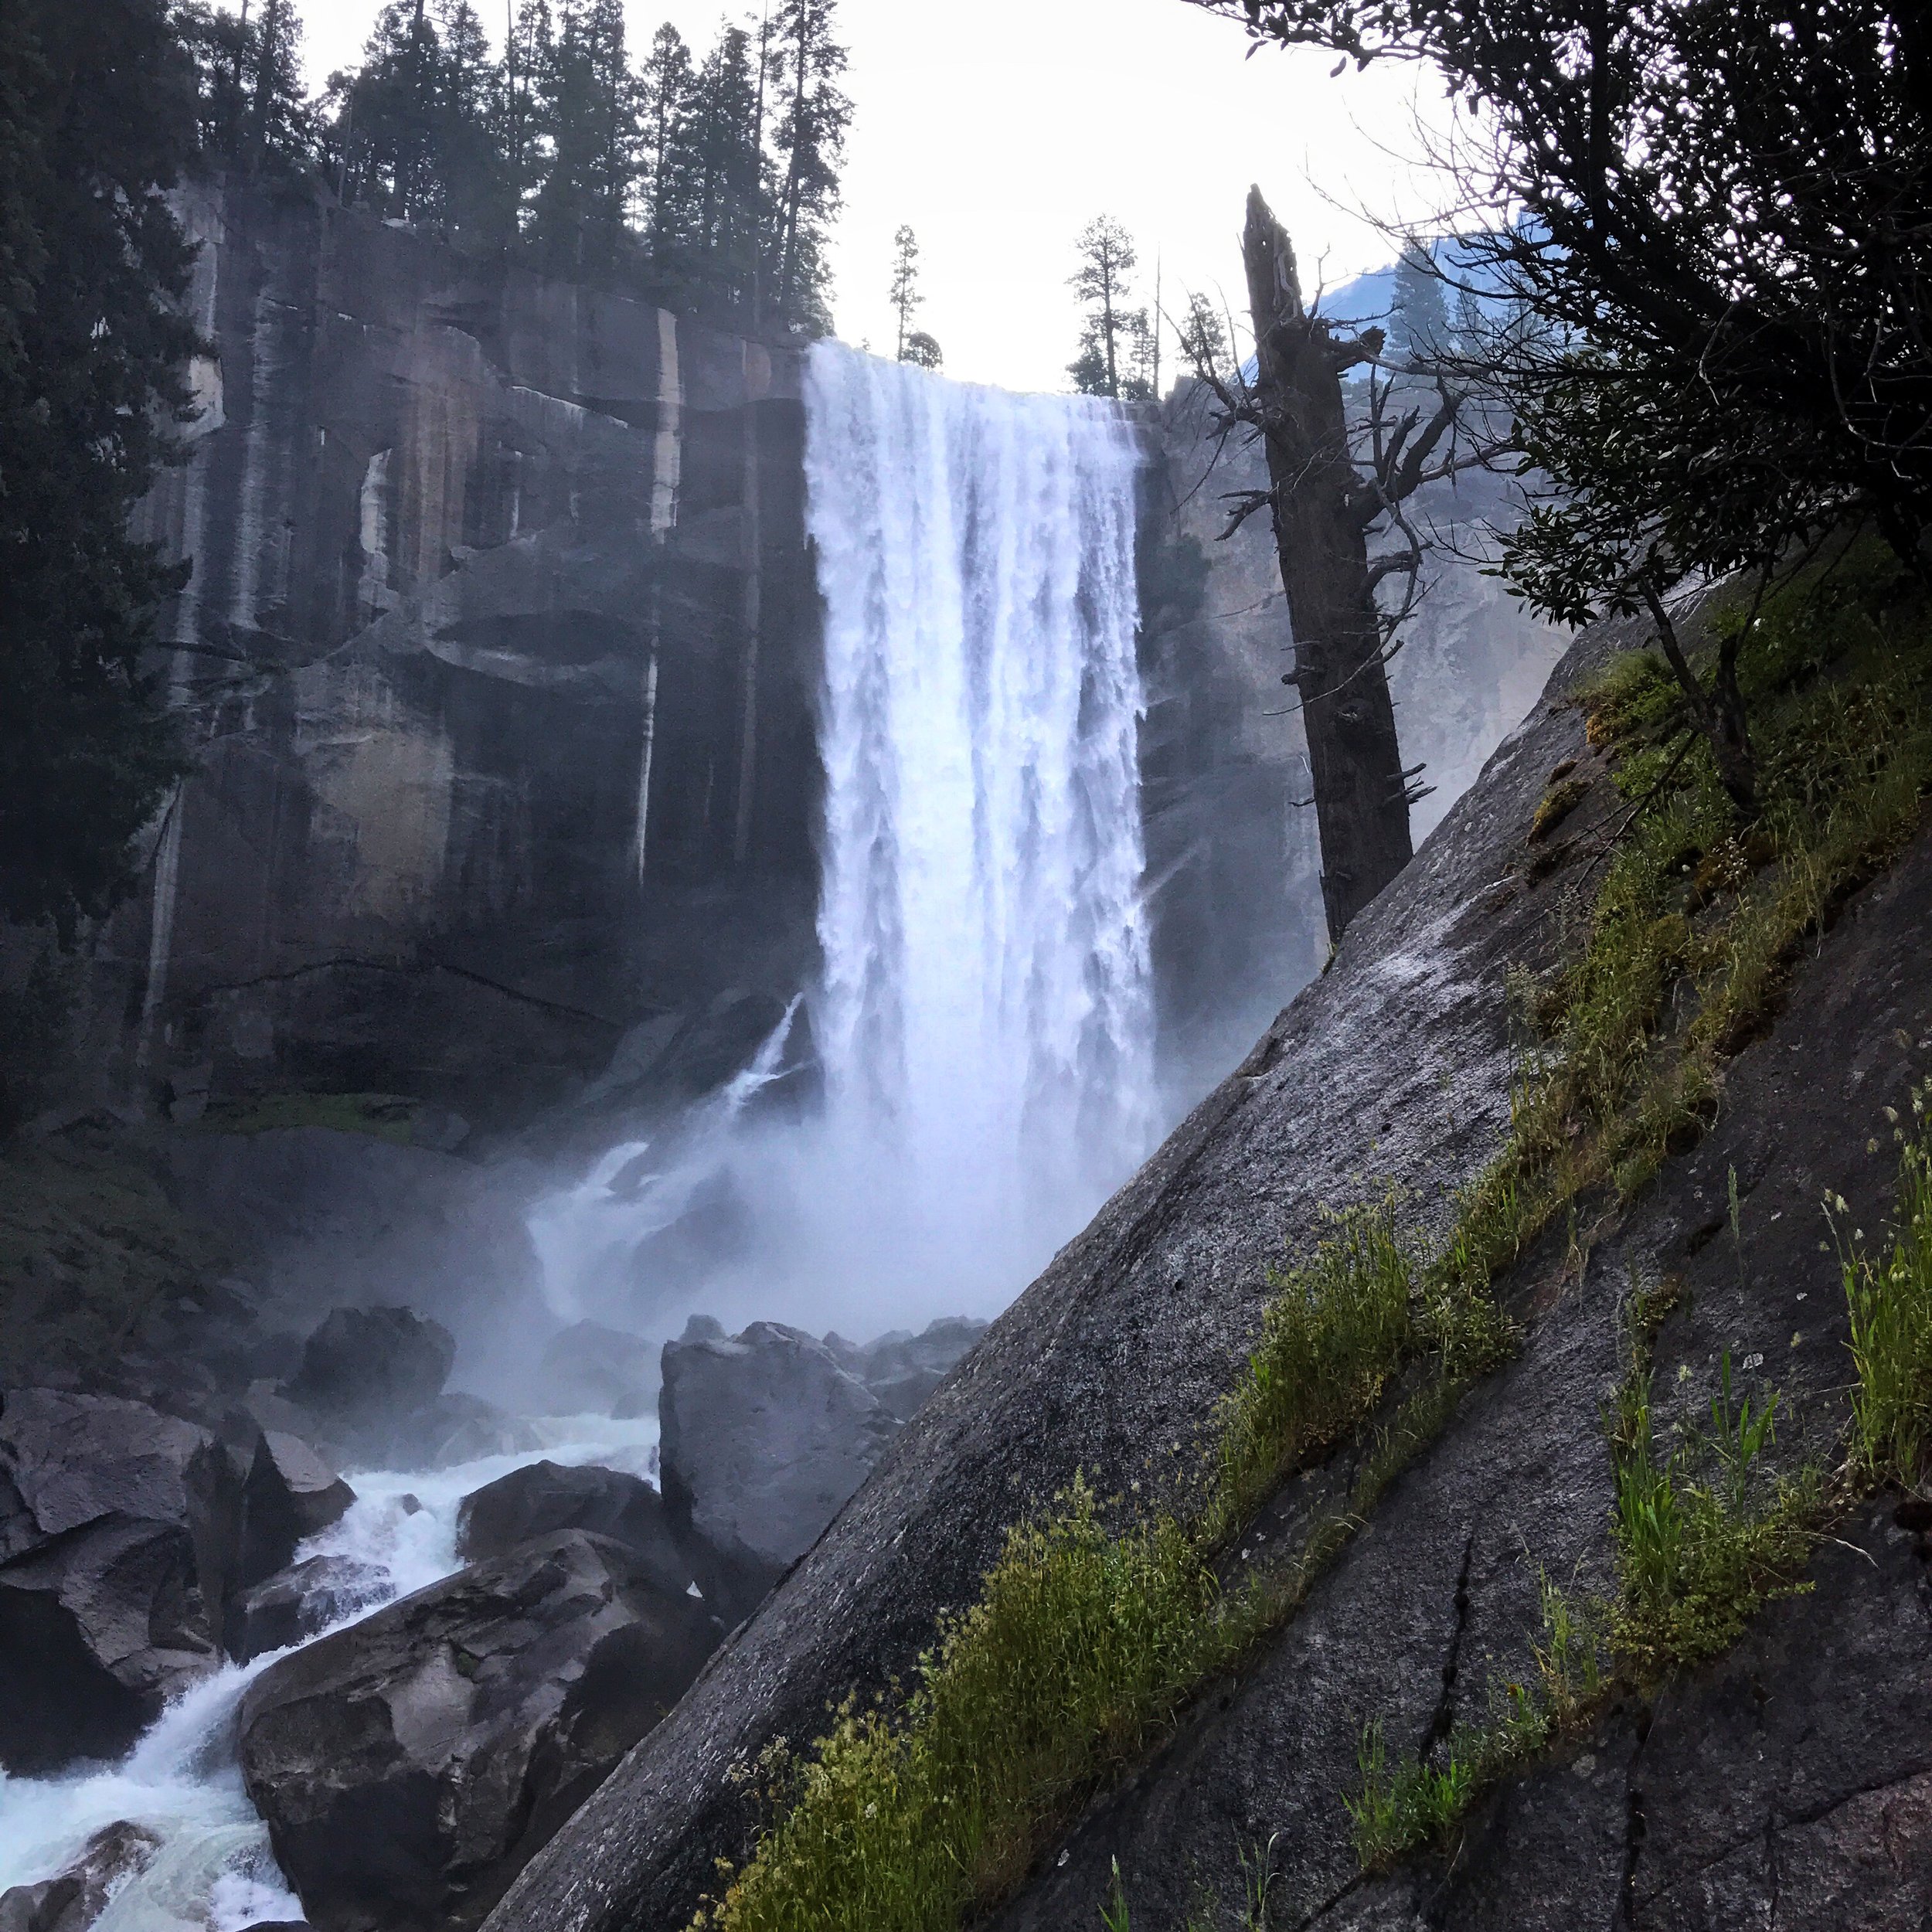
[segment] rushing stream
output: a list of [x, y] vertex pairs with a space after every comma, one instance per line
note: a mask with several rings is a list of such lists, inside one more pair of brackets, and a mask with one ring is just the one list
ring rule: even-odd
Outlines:
[[[230, 1932], [262, 1920], [300, 1920], [303, 1912], [273, 1860], [266, 1831], [248, 1801], [236, 1758], [235, 1716], [247, 1685], [285, 1652], [275, 1652], [242, 1665], [227, 1665], [176, 1699], [121, 1762], [39, 1780], [0, 1774], [0, 1889], [51, 1876], [66, 1868], [95, 1831], [122, 1819], [148, 1827], [162, 1840], [152, 1862], [113, 1896], [94, 1932]], [[349, 1471], [358, 1500], [340, 1522], [301, 1547], [299, 1556], [339, 1553], [388, 1570], [392, 1599], [427, 1587], [455, 1571], [457, 1518], [462, 1498], [486, 1483], [539, 1458], [649, 1474], [658, 1436], [655, 1416], [621, 1421], [590, 1416], [534, 1419], [548, 1446], [524, 1454], [495, 1456], [434, 1471]], [[369, 1614], [369, 1605], [343, 1621]]]

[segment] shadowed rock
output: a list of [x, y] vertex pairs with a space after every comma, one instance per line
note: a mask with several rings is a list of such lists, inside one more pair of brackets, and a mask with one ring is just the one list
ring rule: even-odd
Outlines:
[[328, 1315], [304, 1344], [301, 1366], [282, 1392], [289, 1400], [349, 1425], [362, 1425], [423, 1409], [440, 1396], [454, 1359], [454, 1339], [440, 1323], [422, 1319], [405, 1308], [337, 1308]]
[[229, 1618], [230, 1655], [242, 1663], [313, 1636], [332, 1624], [380, 1601], [389, 1594], [389, 1574], [383, 1567], [342, 1555], [318, 1555], [294, 1565], [245, 1591], [231, 1607]]
[[241, 1477], [228, 1452], [207, 1430], [121, 1399], [32, 1389], [7, 1393], [0, 1417], [0, 1763], [15, 1772], [46, 1772], [78, 1759], [115, 1756], [129, 1747], [175, 1689], [215, 1666], [222, 1634], [222, 1609], [233, 1583], [240, 1526]]
[[716, 1627], [699, 1604], [654, 1583], [639, 1557], [611, 1540], [569, 1531], [466, 1570], [273, 1665], [247, 1692], [239, 1718], [240, 1760], [250, 1797], [268, 1823], [276, 1855], [318, 1932], [427, 1932], [476, 1923], [522, 1865], [683, 1692], [713, 1647]]
[[690, 1567], [676, 1545], [662, 1498], [650, 1483], [634, 1475], [598, 1467], [567, 1467], [544, 1460], [515, 1470], [464, 1498], [459, 1512], [456, 1552], [465, 1562], [504, 1556], [526, 1543], [567, 1529], [583, 1530], [621, 1543], [638, 1556], [651, 1580], [668, 1591], [683, 1593], [692, 1581]]
[[872, 1468], [896, 1427], [893, 1417], [818, 1340], [782, 1324], [757, 1322], [732, 1340], [699, 1334], [665, 1345], [660, 1407], [664, 1497], [704, 1595], [729, 1624], [747, 1616], [791, 1563], [809, 1548]]
[[264, 1430], [257, 1445], [243, 1492], [241, 1545], [236, 1584], [245, 1590], [290, 1565], [299, 1543], [337, 1522], [355, 1500], [355, 1492], [309, 1444], [296, 1437], [276, 1430]]

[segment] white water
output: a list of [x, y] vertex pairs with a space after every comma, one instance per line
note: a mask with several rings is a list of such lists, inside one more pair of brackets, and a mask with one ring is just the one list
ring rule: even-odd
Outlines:
[[[39, 1779], [0, 1775], [0, 1889], [51, 1876], [66, 1868], [95, 1831], [124, 1818], [149, 1827], [163, 1842], [151, 1864], [114, 1893], [93, 1932], [231, 1932], [263, 1920], [300, 1919], [304, 1914], [272, 1858], [266, 1829], [248, 1802], [236, 1755], [235, 1716], [246, 1689], [285, 1651], [221, 1668], [177, 1699], [121, 1763]], [[530, 1454], [486, 1458], [440, 1471], [351, 1471], [358, 1500], [339, 1524], [301, 1546], [299, 1556], [337, 1553], [389, 1570], [389, 1601], [436, 1582], [456, 1570], [456, 1519], [464, 1495], [538, 1458], [651, 1473], [658, 1437], [655, 1416], [621, 1422], [597, 1416], [532, 1419], [549, 1446]]]
[[751, 1228], [750, 1258], [720, 1263], [703, 1279], [651, 1280], [638, 1250], [679, 1207], [643, 1141], [617, 1148], [531, 1218], [553, 1309], [658, 1328], [699, 1306], [727, 1322], [764, 1315], [856, 1332], [1002, 1307], [1149, 1150], [1156, 1125], [1151, 991], [1138, 792], [1134, 536], [1138, 445], [1130, 421], [1108, 403], [975, 388], [823, 342], [811, 351], [806, 380], [808, 520], [826, 614], [818, 740], [825, 774], [818, 927], [823, 972], [809, 999], [811, 1031], [825, 1080], [823, 1115], [804, 1123], [728, 1127], [678, 1171], [687, 1199], [698, 1168], [726, 1177]]
[[824, 981], [813, 1014], [827, 1077], [829, 1132], [870, 1183], [852, 1204], [866, 1221], [883, 1218], [889, 1240], [931, 1253], [967, 1245], [1002, 1269], [1073, 1230], [1146, 1151], [1154, 1125], [1152, 1027], [1138, 794], [1134, 433], [1117, 407], [1096, 401], [966, 387], [825, 343], [812, 351], [807, 383], [808, 522], [827, 611], [821, 745], [827, 777], [821, 915]]

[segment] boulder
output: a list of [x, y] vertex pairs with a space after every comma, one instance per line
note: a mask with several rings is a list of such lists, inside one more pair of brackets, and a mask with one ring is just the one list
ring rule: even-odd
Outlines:
[[845, 1367], [865, 1384], [900, 1422], [908, 1420], [944, 1377], [976, 1343], [988, 1325], [970, 1318], [951, 1317], [935, 1319], [923, 1332], [893, 1331], [865, 1345], [849, 1344], [834, 1333], [824, 1338], [827, 1346]]
[[653, 1583], [641, 1558], [616, 1542], [571, 1530], [462, 1571], [272, 1665], [248, 1690], [239, 1716], [240, 1759], [250, 1797], [267, 1823], [275, 1855], [318, 1932], [440, 1932], [477, 1923], [526, 1862], [692, 1682], [714, 1645], [717, 1629], [698, 1603]]
[[121, 1884], [145, 1868], [160, 1847], [161, 1839], [148, 1828], [121, 1820], [102, 1828], [90, 1838], [74, 1862], [55, 1878], [13, 1887], [0, 1894], [0, 1932], [88, 1932]]
[[648, 1413], [658, 1377], [655, 1349], [640, 1337], [587, 1320], [561, 1331], [546, 1345], [539, 1366], [536, 1395], [548, 1412], [560, 1414], [594, 1413], [626, 1417]]
[[390, 1573], [383, 1567], [342, 1555], [319, 1555], [297, 1563], [247, 1590], [231, 1605], [227, 1625], [230, 1655], [240, 1663], [304, 1640], [358, 1611], [383, 1602], [390, 1594]]
[[818, 1339], [779, 1323], [756, 1322], [733, 1339], [695, 1335], [665, 1345], [660, 1405], [663, 1495], [704, 1596], [729, 1622], [747, 1617], [781, 1576], [815, 1540], [871, 1470], [897, 1426], [893, 1417]]
[[455, 1340], [440, 1322], [423, 1320], [404, 1307], [335, 1308], [307, 1338], [299, 1370], [281, 1391], [288, 1400], [344, 1423], [365, 1426], [427, 1408], [440, 1396], [454, 1360]]
[[466, 1562], [506, 1556], [522, 1543], [566, 1529], [584, 1530], [623, 1544], [639, 1558], [651, 1580], [671, 1592], [684, 1593], [692, 1582], [691, 1568], [679, 1548], [659, 1495], [650, 1483], [635, 1475], [595, 1466], [569, 1467], [543, 1460], [518, 1469], [465, 1496], [459, 1508], [456, 1553]]
[[111, 1757], [128, 1749], [172, 1692], [216, 1665], [239, 1544], [242, 1475], [228, 1451], [208, 1430], [120, 1398], [30, 1389], [7, 1393], [0, 1410], [0, 1763], [15, 1773], [46, 1773], [79, 1759]]
[[284, 1570], [293, 1561], [298, 1543], [337, 1522], [355, 1500], [355, 1492], [313, 1447], [294, 1435], [271, 1430], [262, 1432], [257, 1444], [243, 1491], [241, 1538], [236, 1587], [244, 1590]]
[[479, 1396], [464, 1392], [448, 1392], [423, 1409], [397, 1420], [386, 1428], [366, 1433], [359, 1440], [366, 1452], [396, 1468], [428, 1470], [446, 1468], [488, 1457], [529, 1454], [543, 1446], [540, 1437], [528, 1423]]

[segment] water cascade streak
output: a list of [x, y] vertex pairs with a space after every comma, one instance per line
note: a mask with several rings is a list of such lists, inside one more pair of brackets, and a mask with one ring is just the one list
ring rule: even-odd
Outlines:
[[871, 1179], [855, 1208], [923, 1257], [957, 1242], [971, 1271], [1035, 1265], [1148, 1151], [1155, 1124], [1151, 1005], [1138, 794], [1134, 515], [1138, 450], [1131, 423], [1110, 403], [971, 388], [825, 342], [811, 350], [806, 382], [808, 518], [826, 612], [820, 742], [826, 776], [821, 914], [823, 977], [812, 1016], [826, 1074], [828, 1135]]

